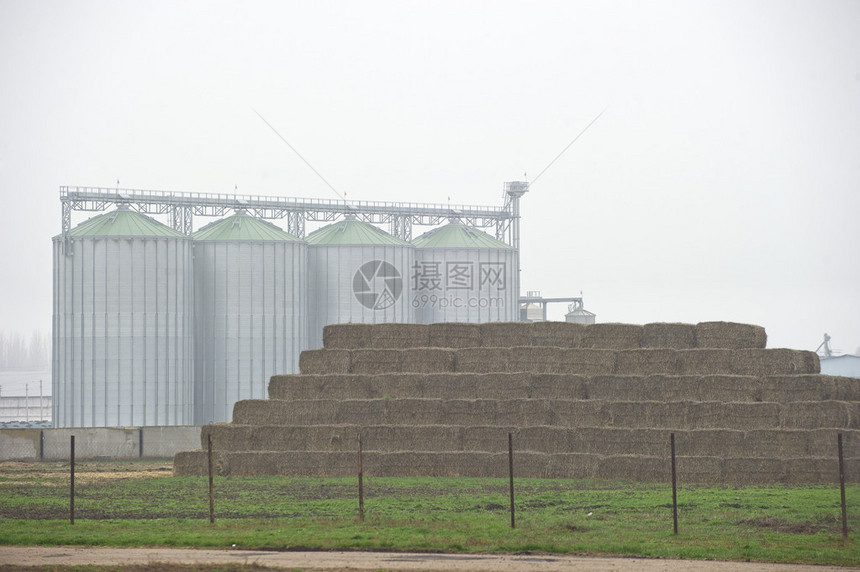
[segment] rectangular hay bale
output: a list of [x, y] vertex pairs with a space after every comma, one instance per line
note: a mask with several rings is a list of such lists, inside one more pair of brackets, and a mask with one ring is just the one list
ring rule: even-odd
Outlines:
[[351, 324], [335, 324], [323, 326], [323, 347], [329, 349], [355, 349], [359, 348], [370, 347], [371, 343], [371, 324]]
[[587, 384], [588, 377], [579, 374], [561, 373], [539, 373], [529, 375], [528, 385], [524, 388], [527, 393], [526, 397], [537, 399], [588, 399]]
[[346, 398], [366, 397], [368, 384], [366, 375], [344, 374], [285, 374], [272, 376], [269, 384], [268, 399], [317, 399], [335, 396]]
[[745, 430], [766, 429], [778, 427], [780, 422], [780, 408], [779, 404], [755, 402], [751, 403], [733, 402], [690, 402], [682, 404], [673, 414], [674, 419], [683, 419], [685, 426], [691, 429], [729, 429]]
[[374, 348], [368, 349], [351, 350], [351, 372], [358, 374], [370, 374], [397, 373], [402, 371], [402, 350], [396, 349], [385, 349]]
[[692, 324], [672, 323], [648, 323], [643, 326], [642, 336], [640, 342], [642, 348], [655, 348], [688, 349], [696, 347], [696, 326]]
[[761, 392], [761, 400], [764, 401], [781, 403], [797, 401], [815, 401], [833, 398], [830, 391], [831, 384], [826, 380], [826, 376], [816, 375], [766, 375], [760, 380]]
[[583, 329], [580, 348], [607, 349], [636, 349], [641, 347], [641, 337], [643, 330], [643, 326], [631, 324], [607, 323], [586, 325]]
[[614, 371], [616, 358], [614, 350], [592, 350], [526, 346], [524, 347], [494, 348], [469, 348], [457, 350], [456, 371], [485, 373], [508, 372], [558, 373], [588, 375], [610, 374]]
[[674, 375], [658, 374], [643, 376], [614, 374], [605, 376], [591, 376], [587, 382], [587, 394], [591, 399], [623, 401], [756, 401], [756, 378], [740, 376], [724, 376]]
[[208, 452], [200, 450], [196, 451], [184, 451], [176, 453], [173, 460], [173, 474], [177, 476], [203, 476], [208, 474]]
[[[792, 458], [786, 459], [787, 469], [786, 483], [794, 484], [807, 484], [811, 483], [830, 484], [839, 483], [839, 476], [838, 463], [832, 462], [832, 458], [824, 457], [813, 458], [808, 457], [800, 458]], [[846, 480], [850, 482], [852, 479], [846, 475]]]
[[562, 349], [559, 354], [561, 357], [561, 369], [550, 370], [549, 373], [565, 373], [589, 376], [600, 375], [608, 375], [614, 373], [616, 368], [617, 352], [605, 349]]
[[762, 349], [766, 347], [767, 336], [765, 330], [760, 326], [728, 322], [701, 322], [696, 325], [696, 347], [718, 349]]
[[530, 344], [530, 328], [531, 324], [526, 322], [488, 322], [480, 324], [481, 342], [481, 347], [511, 347], [526, 346]]
[[733, 373], [740, 375], [750, 375], [763, 376], [789, 374], [812, 374], [819, 373], [820, 369], [818, 356], [814, 352], [785, 349], [740, 349], [732, 351], [732, 361]]
[[758, 377], [729, 374], [710, 375], [696, 376], [696, 387], [690, 398], [702, 401], [746, 402], [769, 401], [761, 398], [761, 386]]
[[615, 425], [608, 403], [596, 400], [556, 399], [554, 400], [547, 400], [550, 405], [550, 419], [546, 424], [575, 428], [584, 427], [609, 427]]
[[[732, 452], [729, 456], [738, 457], [761, 457], [780, 458], [797, 457], [820, 454], [820, 452], [810, 448], [810, 444], [814, 438], [815, 431], [803, 429], [788, 429], [776, 427], [749, 431], [745, 432], [744, 438], [741, 448]], [[833, 443], [837, 442], [834, 435]]]
[[792, 375], [782, 375], [764, 376], [761, 381], [761, 397], [763, 401], [783, 402], [832, 400], [845, 401], [860, 401], [860, 380], [817, 374], [808, 374]]
[[520, 466], [525, 465], [526, 471], [521, 475], [525, 477], [546, 478], [585, 479], [596, 478], [600, 459], [598, 455], [579, 453], [569, 453], [565, 454], [544, 455], [545, 461], [542, 466], [527, 457], [527, 463], [521, 463]]
[[697, 429], [685, 431], [676, 431], [676, 454], [691, 457], [712, 457], [743, 456], [746, 431], [734, 429], [713, 428], [709, 429]]
[[523, 399], [509, 399], [505, 400], [489, 400], [492, 404], [491, 415], [484, 418], [481, 422], [496, 425], [505, 425], [519, 427], [546, 425], [552, 425], [554, 402], [547, 400]]
[[734, 373], [733, 359], [732, 350], [724, 349], [692, 349], [688, 350], [677, 350], [678, 354], [678, 373], [681, 375], [729, 375]]
[[548, 321], [546, 322], [535, 322], [531, 324], [530, 331], [530, 345], [537, 346], [546, 346], [568, 348], [577, 348], [581, 346], [582, 337], [586, 326], [582, 324], [563, 322]]
[[428, 328], [429, 334], [429, 347], [455, 348], [481, 347], [481, 328], [480, 324], [474, 323], [447, 323], [436, 323], [430, 324]]
[[824, 401], [815, 401], [811, 402], [797, 402], [780, 404], [780, 427], [798, 429], [860, 429], [860, 402]]
[[624, 375], [679, 374], [678, 353], [673, 349], [633, 349], [631, 350], [619, 350], [616, 354], [616, 364], [615, 373]]
[[632, 429], [620, 427], [584, 427], [569, 429], [571, 436], [568, 442], [570, 450], [574, 452], [582, 452], [607, 456], [637, 454], [651, 456], [658, 456], [667, 454], [669, 441], [669, 431], [662, 429]]
[[454, 372], [455, 352], [453, 349], [441, 348], [425, 348], [407, 349], [401, 350], [401, 371], [405, 373], [429, 373]]
[[596, 477], [600, 479], [621, 479], [644, 482], [666, 482], [671, 476], [671, 467], [665, 458], [640, 455], [613, 455], [601, 458], [596, 471]]
[[509, 357], [509, 348], [493, 347], [483, 347], [481, 348], [464, 348], [454, 350], [456, 354], [455, 361], [455, 371], [463, 373], [488, 373], [514, 371], [507, 369]]
[[720, 481], [728, 484], [747, 485], [778, 483], [783, 483], [787, 481], [789, 467], [785, 460], [774, 458], [728, 458], [724, 460], [723, 477]]
[[329, 374], [350, 373], [350, 350], [342, 349], [320, 349], [316, 350], [305, 350], [300, 354], [299, 365], [300, 372], [303, 374]]
[[371, 347], [379, 349], [397, 349], [423, 347], [429, 347], [429, 327], [425, 324], [382, 323], [371, 325]]
[[739, 376], [715, 376], [655, 374], [646, 376], [624, 375], [594, 376], [588, 379], [587, 392], [590, 398], [597, 399], [624, 401], [757, 401], [755, 378]]
[[505, 373], [493, 372], [495, 373], [471, 374], [460, 373], [453, 375], [454, 378], [464, 380], [456, 390], [452, 389], [450, 393], [451, 397], [497, 399], [514, 399], [531, 397], [530, 389], [533, 374], [522, 372]]
[[687, 484], [704, 483], [721, 483], [723, 474], [724, 458], [717, 456], [689, 456], [681, 455], [676, 453], [676, 469], [677, 479], [679, 483]]
[[565, 349], [553, 347], [536, 347], [529, 346], [508, 348], [507, 353], [508, 360], [506, 369], [500, 371], [510, 371], [544, 373], [560, 373], [566, 371]]

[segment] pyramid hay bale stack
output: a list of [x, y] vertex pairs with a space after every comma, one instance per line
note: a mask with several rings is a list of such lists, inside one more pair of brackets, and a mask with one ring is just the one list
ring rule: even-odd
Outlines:
[[[833, 483], [838, 477], [835, 456], [836, 434], [843, 434], [847, 480], [860, 482], [860, 379], [820, 375], [818, 357], [812, 352], [765, 348], [766, 336], [762, 327], [722, 322], [694, 324], [566, 324], [562, 323], [416, 324], [344, 324], [324, 328], [324, 349], [302, 352], [299, 374], [272, 376], [268, 399], [244, 400], [235, 404], [233, 422], [204, 426], [201, 444], [212, 436], [216, 470], [223, 475], [253, 474], [354, 475], [357, 435], [362, 434], [366, 475], [505, 476], [507, 469], [507, 433], [513, 434], [516, 470], [521, 477], [600, 478], [663, 481], [669, 476], [669, 435], [675, 433], [678, 477], [683, 482], [738, 484], [781, 483]], [[206, 474], [207, 460], [203, 449], [178, 453], [173, 463], [176, 474]]]

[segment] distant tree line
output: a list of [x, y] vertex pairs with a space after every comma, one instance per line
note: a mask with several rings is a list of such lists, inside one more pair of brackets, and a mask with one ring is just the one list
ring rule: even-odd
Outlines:
[[35, 370], [50, 366], [50, 338], [35, 330], [29, 338], [19, 333], [8, 333], [0, 331], [0, 370]]

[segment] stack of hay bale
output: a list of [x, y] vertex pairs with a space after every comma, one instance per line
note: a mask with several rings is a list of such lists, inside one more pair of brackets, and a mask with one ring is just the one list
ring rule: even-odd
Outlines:
[[[860, 380], [821, 375], [816, 353], [766, 347], [766, 334], [762, 327], [721, 322], [690, 324], [579, 324], [546, 322], [540, 323], [345, 324], [325, 327], [323, 349], [302, 352], [299, 374], [272, 376], [268, 399], [239, 401], [234, 407], [232, 423], [206, 425], [202, 432], [202, 443], [212, 439], [216, 470], [221, 475], [290, 474], [335, 476], [356, 474], [357, 435], [362, 434], [366, 475], [506, 476], [508, 432], [513, 434], [516, 475], [524, 477], [583, 478], [621, 478], [643, 481], [664, 481], [669, 471], [670, 434], [675, 433], [678, 477], [686, 482], [743, 483], [829, 483], [838, 478], [837, 433], [843, 433], [847, 479], [860, 481]], [[208, 464], [206, 450], [177, 453], [174, 464], [176, 474], [205, 474]]]

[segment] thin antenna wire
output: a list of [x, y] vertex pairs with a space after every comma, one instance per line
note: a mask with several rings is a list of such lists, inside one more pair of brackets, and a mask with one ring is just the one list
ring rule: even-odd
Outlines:
[[607, 106], [561, 151], [529, 184], [534, 184], [540, 177], [544, 173], [579, 139], [605, 112], [609, 108]]
[[294, 152], [318, 177], [340, 198], [345, 202], [347, 202], [345, 196], [340, 193], [315, 169], [273, 126], [258, 112], [252, 106], [252, 109], [269, 128]]

